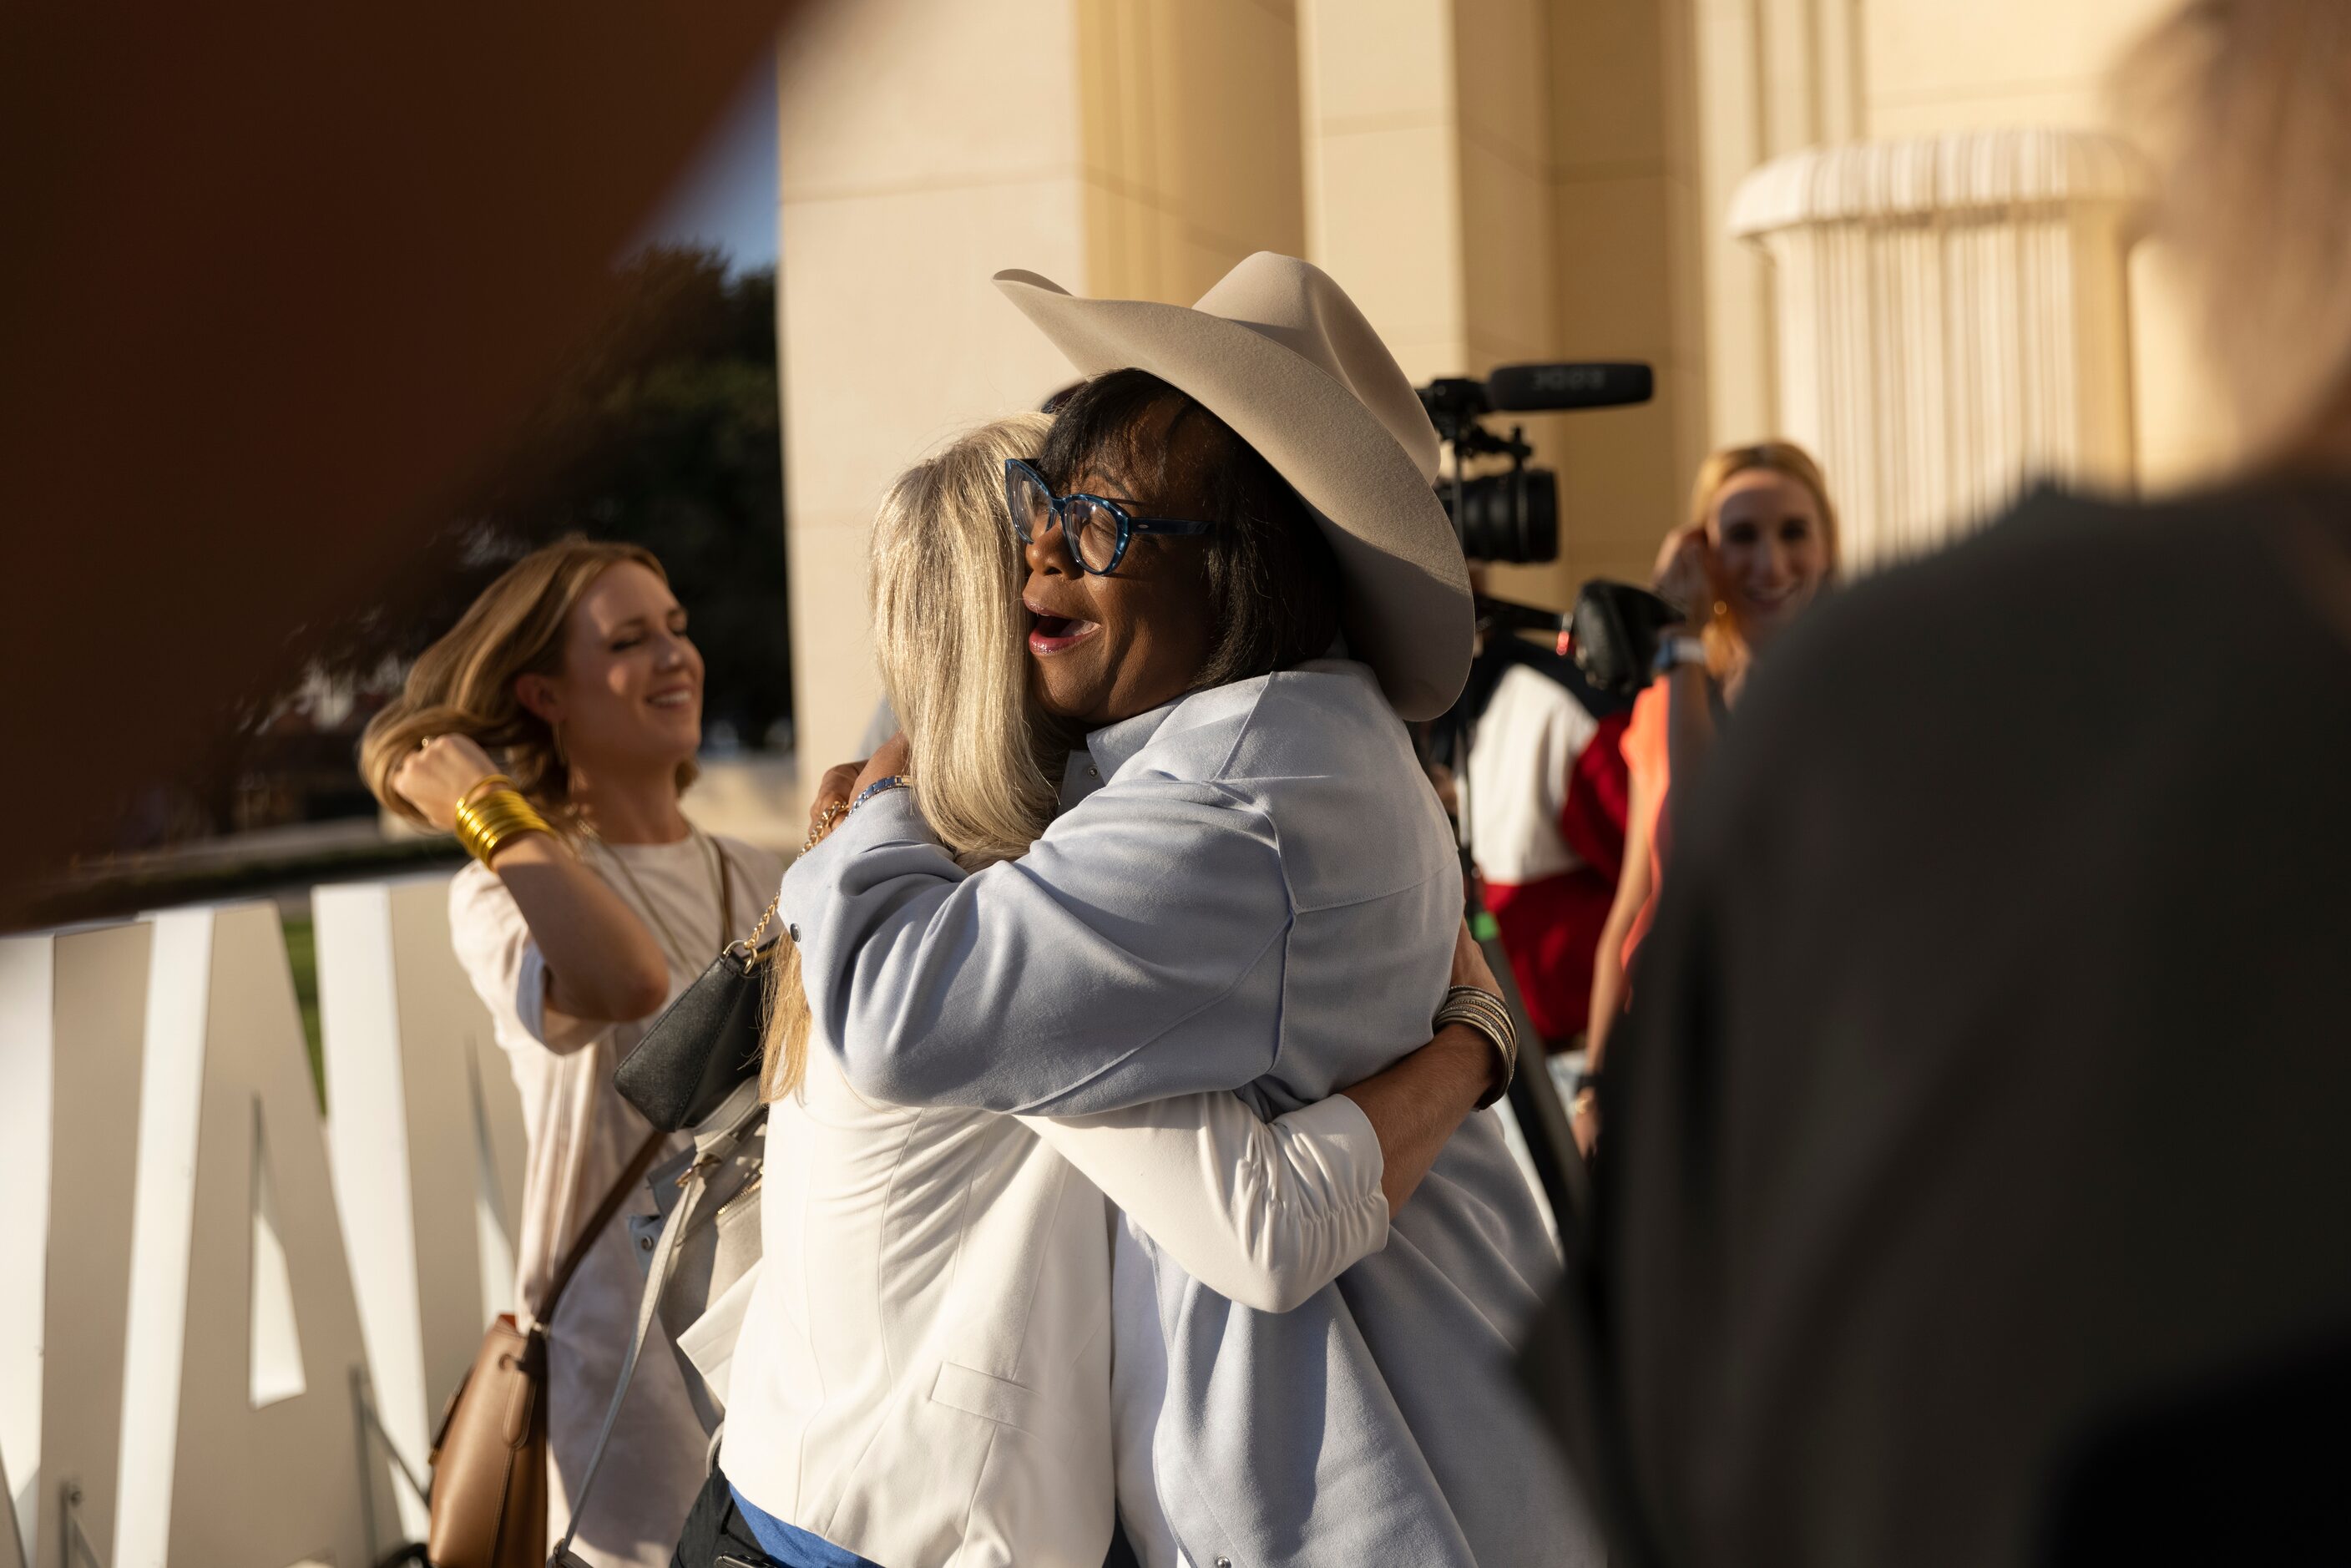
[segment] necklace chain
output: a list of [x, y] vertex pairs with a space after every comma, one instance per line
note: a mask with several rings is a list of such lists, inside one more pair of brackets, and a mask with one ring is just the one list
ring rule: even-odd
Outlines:
[[[625, 857], [591, 832], [591, 838], [604, 857], [617, 866], [634, 894], [635, 902], [656, 927], [668, 955], [678, 963], [681, 972], [691, 973], [696, 968], [686, 945], [680, 941], [666, 917], [647, 893]], [[723, 897], [724, 880], [716, 873], [714, 856], [720, 852], [699, 830], [689, 827], [690, 839], [705, 850], [705, 868], [711, 873], [714, 902]], [[731, 912], [722, 907], [718, 911], [718, 938], [713, 952], [724, 946]]]

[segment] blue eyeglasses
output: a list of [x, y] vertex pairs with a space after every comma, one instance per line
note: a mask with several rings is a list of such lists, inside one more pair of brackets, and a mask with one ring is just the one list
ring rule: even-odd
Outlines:
[[1134, 516], [1112, 498], [1084, 494], [1055, 496], [1039, 471], [1028, 461], [1015, 458], [1005, 460], [1007, 498], [1014, 530], [1022, 543], [1029, 545], [1058, 525], [1062, 530], [1071, 556], [1083, 571], [1105, 576], [1114, 574], [1134, 534], [1195, 536], [1207, 532], [1216, 525], [1204, 521]]

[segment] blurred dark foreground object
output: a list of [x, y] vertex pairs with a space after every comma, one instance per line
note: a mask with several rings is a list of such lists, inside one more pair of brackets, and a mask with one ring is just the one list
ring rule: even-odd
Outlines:
[[613, 259], [772, 43], [786, 0], [717, 0], [684, 16], [655, 7], [516, 4], [323, 6], [273, 3], [137, 7], [102, 3], [14, 5], [0, 19], [0, 188], [9, 192], [9, 241], [0, 254], [0, 495], [9, 549], [0, 664], [11, 673], [0, 719], [15, 765], [0, 772], [0, 925], [16, 916], [27, 876], [62, 864], [162, 762], [195, 752], [233, 699], [299, 669], [306, 650], [431, 526], [431, 508], [499, 440], [606, 304]]
[[2310, 479], [2136, 508], [2045, 496], [1947, 557], [1875, 578], [1821, 608], [1763, 667], [1688, 810], [1621, 1050], [1611, 1051], [1594, 1249], [1532, 1343], [1529, 1374], [1614, 1528], [1614, 1561], [1645, 1568], [1826, 1563], [1934, 1565], [2350, 1561], [2351, 1089], [2351, 487]]

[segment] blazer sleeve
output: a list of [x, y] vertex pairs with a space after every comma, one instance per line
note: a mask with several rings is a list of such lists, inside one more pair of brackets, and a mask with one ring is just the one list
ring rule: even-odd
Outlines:
[[1047, 1145], [1068, 1159], [1195, 1279], [1239, 1305], [1259, 1312], [1287, 1312], [1301, 1305], [1353, 1263], [1385, 1246], [1390, 1216], [1381, 1187], [1384, 1162], [1373, 1127], [1356, 1103], [1340, 1094], [1265, 1123], [1232, 1092], [1195, 1093], [1083, 1117], [1022, 1117]]
[[[873, 797], [785, 875], [778, 909], [801, 947], [802, 977], [817, 1033], [860, 1093], [901, 1105], [962, 1105], [1006, 1113], [1086, 1113], [1198, 1091], [1236, 1089], [1270, 1071], [1279, 1046], [1279, 1007], [1254, 1019], [1220, 1018], [1216, 1031], [1182, 1030], [1264, 965], [1280, 965], [1292, 911], [1271, 822], [1217, 786], [1155, 777], [1105, 787], [1055, 821], [1025, 856], [967, 873], [938, 843], [904, 789]], [[1181, 1048], [1153, 1049], [1174, 1034]]]

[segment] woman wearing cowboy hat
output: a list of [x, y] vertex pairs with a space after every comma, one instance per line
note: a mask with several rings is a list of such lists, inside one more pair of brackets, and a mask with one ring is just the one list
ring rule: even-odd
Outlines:
[[[1076, 1116], [1199, 1092], [1234, 1090], [1267, 1118], [1322, 1100], [1426, 1040], [1462, 907], [1457, 853], [1401, 722], [1442, 711], [1464, 680], [1473, 637], [1466, 566], [1432, 488], [1437, 441], [1400, 370], [1335, 283], [1306, 263], [1260, 253], [1192, 308], [1073, 298], [1031, 274], [1000, 274], [999, 286], [1092, 380], [1061, 407], [1036, 460], [1006, 465], [1011, 519], [1024, 544], [1031, 689], [1041, 707], [1087, 736], [1064, 769], [1061, 814], [1024, 855], [972, 872], [956, 863], [916, 808], [922, 761], [895, 741], [863, 767], [837, 830], [786, 875], [778, 914], [796, 928], [816, 1035], [858, 1093], [886, 1103]], [[1116, 1236], [1113, 1322], [1122, 1514], [1145, 1564], [1549, 1564], [1598, 1560], [1591, 1531], [1510, 1378], [1512, 1342], [1558, 1267], [1531, 1197], [1491, 1117], [1477, 1115], [1445, 1145], [1413, 1204], [1395, 1214], [1385, 1245], [1288, 1313], [1254, 1311], [1215, 1293], [1131, 1224]], [[736, 1418], [727, 1471], [750, 1503], [791, 1494], [810, 1457]], [[735, 1375], [756, 1383], [769, 1346], [810, 1324], [747, 1324]], [[957, 1407], [1018, 1427], [1018, 1375]]]
[[[859, 1094], [831, 1051], [809, 1051], [806, 1004], [790, 962], [769, 968], [778, 990], [768, 1035], [767, 1251], [730, 1398], [727, 1466], [756, 1490], [737, 1496], [731, 1474], [714, 1473], [678, 1543], [682, 1568], [705, 1568], [723, 1557], [767, 1563], [1019, 1563], [1024, 1568], [1101, 1568], [1113, 1533], [1113, 1216], [1137, 1227], [1191, 1275], [1228, 1299], [1273, 1313], [1294, 1308], [1384, 1241], [1390, 1219], [1491, 1079], [1495, 1046], [1474, 1028], [1454, 1025], [1370, 1081], [1266, 1123], [1233, 1092], [1196, 1093], [1079, 1118], [1011, 1116], [966, 1107], [895, 1107]], [[925, 823], [967, 870], [1022, 855], [1052, 821], [1066, 743], [1029, 692], [1022, 566], [1002, 484], [1005, 462], [1040, 448], [1050, 420], [1028, 413], [971, 430], [907, 472], [889, 491], [872, 528], [872, 598], [877, 660], [893, 707], [927, 764], [920, 800]], [[1492, 975], [1463, 933], [1452, 980], [1492, 993]]]

